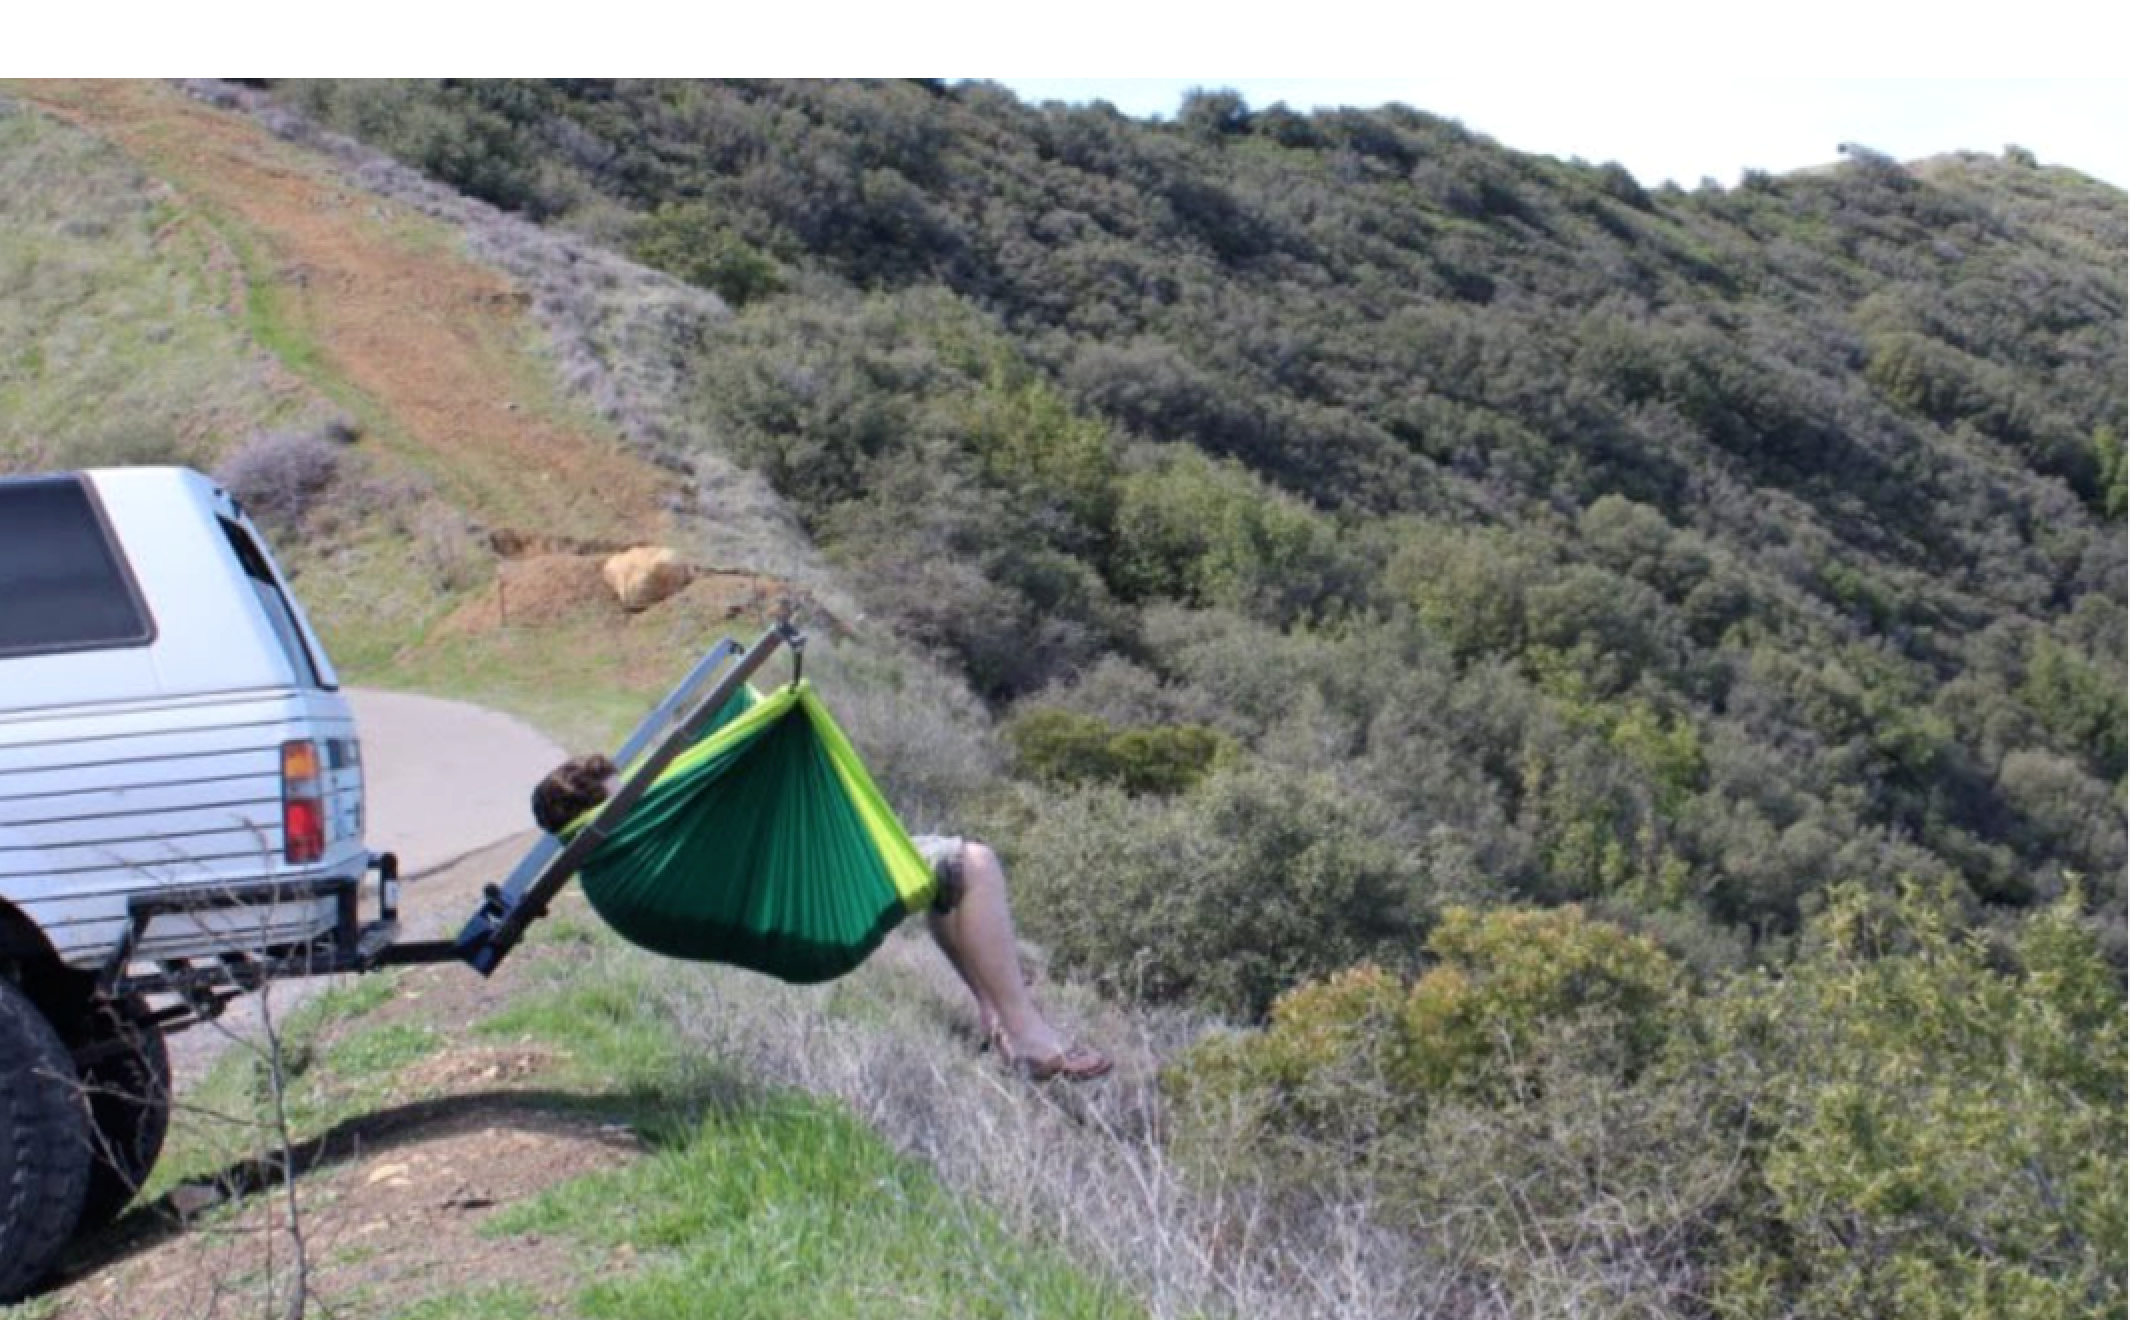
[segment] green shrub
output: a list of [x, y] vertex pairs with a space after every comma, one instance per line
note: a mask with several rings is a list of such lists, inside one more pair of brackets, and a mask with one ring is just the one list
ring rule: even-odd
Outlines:
[[286, 89], [307, 112], [332, 121], [451, 186], [507, 210], [526, 210], [537, 216], [553, 212], [559, 203], [543, 191], [537, 145], [527, 128], [550, 104], [550, 98], [531, 82], [500, 80], [322, 80], [290, 84]]
[[875, 465], [873, 493], [837, 507], [827, 525], [833, 557], [845, 567], [868, 612], [891, 625], [898, 636], [953, 660], [979, 693], [990, 699], [1008, 699], [1033, 691], [1091, 661], [1120, 629], [1119, 615], [1104, 583], [1087, 563], [1049, 547], [1012, 518], [1001, 516], [997, 503], [945, 462], [930, 463], [915, 455], [907, 460]]
[[1250, 1155], [1270, 1154], [1276, 1166], [1293, 1163], [1306, 1168], [1320, 1143], [1369, 1161], [1380, 1154], [1379, 1143], [1394, 1133], [1413, 1129], [1425, 1113], [1426, 1098], [1409, 1086], [1401, 1022], [1408, 989], [1398, 976], [1374, 964], [1362, 964], [1292, 988], [1277, 998], [1265, 1028], [1214, 1037], [1196, 1047], [1165, 1075], [1164, 1084], [1182, 1104], [1181, 1132], [1186, 1150], [1211, 1136], [1213, 1145], [1229, 1146], [1240, 1137]]
[[1287, 992], [1276, 1002], [1264, 1032], [1217, 1041], [1185, 1061], [1178, 1075], [1184, 1088], [1231, 1103], [1241, 1098], [1274, 1127], [1297, 1124], [1308, 1130], [1382, 1134], [1418, 1123], [1435, 1101], [1450, 1096], [1504, 1105], [1532, 1095], [1539, 1041], [1571, 1023], [1602, 1030], [1610, 1071], [1627, 1078], [1649, 1065], [1666, 1041], [1684, 988], [1680, 969], [1652, 942], [1569, 907], [1558, 909], [1449, 910], [1426, 944], [1432, 965], [1408, 987], [1376, 967], [1361, 966]]
[[1176, 116], [1177, 123], [1192, 135], [1209, 140], [1246, 133], [1250, 130], [1252, 115], [1244, 97], [1231, 89], [1194, 87], [1184, 94]]
[[1187, 790], [1203, 778], [1230, 743], [1213, 730], [1199, 725], [1161, 726], [1119, 729], [1102, 720], [1052, 708], [1031, 711], [1008, 724], [1004, 734], [1014, 750], [1016, 773], [1055, 786], [1106, 782], [1134, 794], [1172, 795]]
[[1166, 449], [1154, 466], [1125, 476], [1121, 485], [1109, 579], [1122, 596], [1133, 599], [1164, 597], [1198, 605], [1224, 606], [1280, 623], [1325, 613], [1352, 592], [1331, 522], [1296, 499], [1275, 490], [1233, 460], [1214, 460], [1193, 449]]
[[1681, 668], [1686, 650], [1685, 639], [1673, 613], [1653, 589], [1593, 565], [1571, 565], [1530, 586], [1523, 603], [1530, 650], [1566, 656], [1594, 688], [1603, 693], [1623, 692], [1645, 673], [1668, 674]]
[[1578, 1015], [1606, 1019], [1617, 1036], [1621, 1068], [1633, 1072], [1648, 1063], [1667, 1036], [1670, 1012], [1683, 990], [1677, 966], [1652, 941], [1591, 917], [1575, 906], [1557, 909], [1450, 910], [1427, 944], [1436, 964], [1412, 986], [1402, 1025], [1413, 1056], [1414, 1080], [1424, 1089], [1496, 1092], [1547, 1024]]
[[1216, 769], [1196, 790], [1177, 798], [1134, 797], [1107, 785], [1030, 797], [1013, 864], [1016, 903], [1033, 937], [1045, 943], [1062, 969], [1144, 1002], [1183, 1001], [1243, 1020], [1260, 1017], [1280, 992], [1299, 982], [1366, 959], [1403, 962], [1423, 915], [1415, 860], [1391, 843], [1381, 811], [1324, 776], [1277, 771], [1260, 763]]
[[1531, 591], [1550, 574], [1542, 553], [1502, 531], [1417, 523], [1408, 530], [1385, 572], [1384, 584], [1395, 597], [1410, 605], [1421, 622], [1462, 660], [1485, 654], [1514, 656], [1521, 651], [1529, 639], [1528, 600]]
[[2119, 778], [2124, 772], [2126, 751], [2126, 697], [2118, 660], [2111, 673], [2049, 636], [2037, 635], [2028, 652], [2025, 677], [2018, 693], [2060, 743], [2084, 758], [2089, 768], [2102, 775]]
[[1711, 1005], [1708, 1064], [1751, 1119], [1746, 1154], [1758, 1170], [1759, 1199], [1722, 1259], [1715, 1302], [1723, 1315], [2072, 1317], [2123, 1315], [2126, 1266], [2123, 995], [2119, 973], [2107, 966], [2070, 897], [2028, 919], [2008, 950], [2008, 967], [1982, 939], [1960, 932], [1947, 899], [1915, 889], [1891, 902], [1852, 887], [1839, 890], [1816, 923], [1806, 957], [1783, 978], [1742, 978]]
[[636, 259], [685, 281], [711, 290], [737, 308], [781, 291], [785, 282], [776, 261], [733, 231], [719, 213], [702, 203], [667, 203], [656, 210], [641, 224], [631, 247]]
[[2096, 502], [2108, 518], [2121, 520], [2130, 504], [2130, 462], [2126, 462], [2126, 451], [2123, 437], [2113, 427], [2101, 426], [2094, 431], [2091, 440], [2094, 460], [2098, 473], [2099, 496]]
[[2001, 945], [1960, 929], [1947, 896], [1912, 887], [1897, 899], [1846, 886], [1836, 889], [1791, 967], [1737, 974], [1697, 998], [1673, 963], [1646, 941], [1570, 910], [1448, 914], [1427, 945], [1436, 962], [1413, 983], [1371, 966], [1356, 967], [1282, 995], [1264, 1029], [1212, 1038], [1170, 1071], [1186, 1152], [1244, 1150], [1308, 1195], [1362, 1177], [1385, 1222], [1412, 1231], [1416, 1244], [1532, 1303], [1569, 1279], [1577, 1295], [1613, 1299], [1600, 1313], [1826, 1318], [1990, 1315], [2049, 1320], [2125, 1314], [2124, 991], [2072, 895], [2029, 918]]
[[1076, 414], [1061, 393], [1041, 381], [996, 368], [953, 419], [963, 443], [976, 454], [983, 477], [1015, 507], [1016, 516], [1026, 518], [1068, 550], [1097, 552], [1108, 542], [1116, 504], [1117, 455], [1109, 430], [1101, 421]]

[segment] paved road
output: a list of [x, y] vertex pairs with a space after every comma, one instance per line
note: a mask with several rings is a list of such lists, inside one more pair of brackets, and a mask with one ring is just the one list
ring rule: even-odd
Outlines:
[[540, 733], [517, 719], [470, 704], [411, 694], [349, 688], [363, 749], [367, 795], [367, 839], [372, 850], [398, 853], [403, 876], [414, 877], [435, 870], [479, 848], [532, 828], [529, 801], [532, 785], [568, 754]]

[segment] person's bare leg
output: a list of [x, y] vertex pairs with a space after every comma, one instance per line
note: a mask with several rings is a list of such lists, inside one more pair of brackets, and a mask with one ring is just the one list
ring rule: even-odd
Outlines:
[[979, 1014], [979, 1032], [987, 1043], [999, 1030], [999, 1012], [961, 955], [959, 944], [947, 926], [948, 916], [935, 910], [927, 914], [929, 929], [934, 941], [976, 1001]]
[[1066, 1042], [1037, 1009], [1023, 979], [1001, 864], [995, 853], [984, 844], [968, 843], [962, 855], [964, 892], [951, 913], [934, 915], [930, 926], [936, 942], [973, 993], [987, 1024], [999, 1027], [1014, 1058], [1046, 1060], [1065, 1048]]

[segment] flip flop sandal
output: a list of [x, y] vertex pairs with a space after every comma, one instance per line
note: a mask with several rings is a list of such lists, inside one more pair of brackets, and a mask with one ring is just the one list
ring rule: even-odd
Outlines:
[[1098, 1051], [1075, 1042], [1047, 1059], [1022, 1061], [1019, 1066], [1031, 1081], [1062, 1080], [1072, 1082], [1091, 1081], [1107, 1075], [1114, 1067], [1113, 1061]]
[[1004, 1032], [1000, 1030], [993, 1034], [992, 1041], [1004, 1063], [1030, 1081], [1038, 1083], [1056, 1080], [1075, 1082], [1094, 1080], [1108, 1074], [1114, 1067], [1113, 1061], [1105, 1055], [1085, 1045], [1073, 1043], [1047, 1058], [1022, 1058], [1016, 1054]]

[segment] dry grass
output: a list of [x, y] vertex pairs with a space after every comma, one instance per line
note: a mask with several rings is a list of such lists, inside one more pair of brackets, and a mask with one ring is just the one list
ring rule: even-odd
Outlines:
[[232, 305], [241, 303], [238, 263], [214, 233], [165, 185], [151, 178], [110, 145], [0, 94], [0, 318], [0, 471], [173, 462], [208, 467], [223, 455], [230, 437], [267, 427], [315, 425], [328, 414], [327, 405], [255, 348]]
[[925, 1160], [948, 1187], [978, 1197], [1019, 1237], [1064, 1243], [1081, 1262], [1135, 1291], [1157, 1317], [1232, 1315], [1279, 1319], [1509, 1313], [1458, 1291], [1455, 1281], [1422, 1262], [1408, 1240], [1375, 1224], [1366, 1194], [1302, 1206], [1284, 1201], [1238, 1166], [1222, 1182], [1187, 1174], [1169, 1152], [1157, 1069], [1202, 1028], [1185, 1018], [1123, 1015], [1066, 986], [1039, 986], [1047, 1007], [1068, 1029], [1114, 1053], [1120, 1065], [1114, 1077], [1094, 1085], [1031, 1087], [976, 1051], [974, 1023], [950, 970], [920, 936], [894, 938], [864, 969], [836, 987], [806, 992], [715, 968], [671, 981], [677, 1017], [702, 1050], [735, 1061], [754, 1077], [839, 1099], [899, 1149]]
[[[1264, 1320], [1516, 1320], [1670, 1318], [1704, 1314], [1707, 1279], [1691, 1257], [1714, 1202], [1731, 1193], [1737, 1170], [1715, 1142], [1687, 1142], [1679, 1165], [1630, 1202], [1591, 1192], [1576, 1155], [1594, 1148], [1575, 1128], [1618, 1123], [1634, 1095], [1589, 1096], [1562, 1077], [1547, 1121], [1518, 1123], [1481, 1110], [1457, 1111], [1429, 1134], [1442, 1148], [1419, 1154], [1426, 1167], [1343, 1168], [1329, 1143], [1317, 1151], [1306, 1189], [1268, 1177], [1268, 1167], [1199, 1126], [1183, 1158], [1160, 1083], [1160, 1069], [1213, 1027], [1205, 1021], [1107, 1006], [1076, 985], [1039, 981], [1036, 993], [1063, 1028], [1118, 1058], [1118, 1072], [1099, 1084], [1030, 1086], [978, 1051], [974, 1013], [948, 967], [920, 934], [893, 938], [864, 968], [834, 987], [803, 991], [725, 969], [701, 968], [663, 981], [672, 1019], [706, 1056], [737, 1064], [750, 1078], [837, 1099], [899, 1150], [925, 1161], [947, 1187], [978, 1200], [1021, 1240], [1060, 1243], [1090, 1271], [1128, 1287], [1156, 1317], [1236, 1316]], [[1713, 1118], [1651, 1104], [1643, 1118], [1655, 1145]]]

